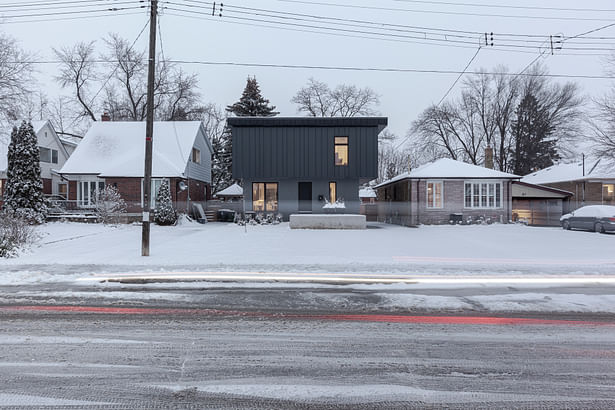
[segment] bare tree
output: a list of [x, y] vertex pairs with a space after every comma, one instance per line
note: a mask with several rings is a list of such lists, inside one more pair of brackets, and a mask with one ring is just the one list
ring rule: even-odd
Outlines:
[[298, 105], [298, 111], [307, 113], [309, 116], [322, 117], [333, 117], [337, 116], [348, 117], [376, 115], [378, 112], [373, 108], [379, 105], [379, 97], [370, 87], [360, 88], [354, 85], [348, 85], [342, 84], [337, 86], [332, 90], [328, 85], [313, 78], [310, 78], [307, 85], [299, 90], [295, 96], [290, 101]]
[[34, 82], [33, 77], [33, 72], [32, 55], [22, 49], [14, 38], [4, 34], [0, 33], [0, 125], [7, 125], [8, 122], [12, 122], [20, 118], [24, 115], [24, 108], [31, 92], [31, 88]]
[[514, 134], [511, 129], [516, 110], [522, 97], [529, 92], [536, 96], [541, 106], [546, 110], [549, 127], [554, 129], [553, 135], [560, 155], [565, 156], [571, 151], [572, 142], [579, 137], [583, 102], [577, 85], [573, 83], [559, 84], [550, 82], [543, 67], [537, 65], [523, 77], [508, 75], [505, 67], [498, 67], [495, 71], [499, 74], [479, 73], [474, 75], [466, 80], [459, 98], [444, 104], [427, 108], [412, 125], [410, 132], [424, 153], [423, 157], [433, 160], [444, 156], [480, 165], [484, 162], [484, 148], [490, 145], [494, 151], [494, 161], [497, 168], [503, 171], [511, 171], [511, 153], [514, 146]]
[[94, 60], [95, 46], [95, 42], [93, 41], [88, 43], [84, 42], [80, 42], [71, 47], [64, 47], [60, 49], [53, 49], [53, 52], [60, 61], [60, 69], [56, 79], [63, 88], [72, 88], [74, 92], [81, 109], [77, 114], [77, 118], [87, 117], [93, 121], [97, 120], [94, 113], [95, 109], [92, 99], [89, 95], [90, 89], [98, 79], [99, 75], [96, 70]]
[[589, 119], [592, 132], [591, 138], [592, 144], [592, 153], [598, 157], [606, 160], [615, 165], [615, 90], [611, 89], [607, 95], [595, 101], [595, 105], [597, 109], [595, 114]]

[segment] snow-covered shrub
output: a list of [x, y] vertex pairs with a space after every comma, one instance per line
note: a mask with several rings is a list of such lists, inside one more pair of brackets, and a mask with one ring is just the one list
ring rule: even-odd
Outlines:
[[156, 197], [156, 206], [154, 214], [154, 220], [157, 225], [172, 225], [176, 223], [178, 216], [173, 206], [168, 182], [164, 179], [158, 190]]
[[41, 179], [40, 156], [36, 135], [30, 123], [22, 122], [21, 126], [13, 128], [7, 154], [7, 179], [4, 191], [4, 200], [3, 209], [24, 222], [31, 224], [39, 224], [44, 222], [47, 211], [47, 207], [43, 192], [43, 184]]
[[4, 212], [0, 212], [0, 257], [11, 257], [16, 255], [18, 250], [35, 242], [38, 238], [34, 228], [25, 220], [15, 215], [15, 213], [2, 211]]
[[95, 201], [95, 213], [97, 216], [99, 221], [106, 225], [107, 224], [116, 224], [120, 222], [122, 216], [126, 211], [127, 207], [118, 190], [115, 186], [107, 185], [104, 189], [98, 192]]

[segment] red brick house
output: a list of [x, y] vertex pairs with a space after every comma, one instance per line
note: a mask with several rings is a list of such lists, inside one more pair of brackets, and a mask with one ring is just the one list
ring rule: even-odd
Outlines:
[[[73, 154], [59, 172], [68, 183], [68, 198], [75, 203], [77, 207], [86, 209], [93, 207], [97, 193], [106, 185], [116, 186], [128, 206], [128, 213], [138, 213], [142, 210], [145, 140], [145, 122], [117, 122], [101, 121], [93, 124]], [[211, 197], [211, 167], [212, 147], [207, 137], [202, 123], [198, 121], [187, 121], [183, 122], [154, 122], [152, 172], [152, 207], [155, 206], [155, 194], [163, 180], [167, 180], [170, 185], [172, 199], [177, 210], [190, 212], [192, 203], [205, 201]]]
[[421, 224], [447, 224], [453, 222], [473, 223], [480, 220], [508, 223], [512, 216], [511, 187], [512, 181], [521, 178], [515, 175], [450, 159], [443, 158], [400, 175], [376, 186], [378, 201], [378, 221], [411, 226]]

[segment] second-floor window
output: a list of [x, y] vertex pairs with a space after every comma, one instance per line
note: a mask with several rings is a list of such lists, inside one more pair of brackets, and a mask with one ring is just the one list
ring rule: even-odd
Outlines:
[[53, 149], [43, 147], [39, 147], [40, 159], [41, 163], [42, 162], [57, 164], [58, 162], [58, 151]]
[[348, 137], [335, 137], [335, 166], [348, 166]]
[[200, 150], [199, 150], [196, 148], [192, 148], [192, 162], [194, 162], [196, 164], [200, 164], [201, 160]]

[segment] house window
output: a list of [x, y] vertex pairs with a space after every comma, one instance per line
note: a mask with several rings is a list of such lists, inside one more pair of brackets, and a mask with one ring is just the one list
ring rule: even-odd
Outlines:
[[465, 182], [464, 187], [464, 208], [472, 208], [493, 209], [502, 207], [502, 183], [500, 182], [492, 183], [494, 182]]
[[196, 148], [192, 148], [192, 157], [191, 155], [192, 162], [194, 162], [196, 164], [200, 164], [201, 160], [201, 157], [200, 150]]
[[337, 200], [337, 186], [336, 182], [330, 182], [329, 185], [329, 195], [330, 203], [335, 203]]
[[427, 201], [427, 208], [437, 209], [438, 208], [443, 208], [443, 181], [427, 181], [427, 196], [426, 194]]
[[58, 162], [58, 151], [56, 150], [51, 150], [51, 161], [53, 164], [57, 164]]
[[0, 179], [0, 198], [4, 197], [3, 196], [3, 192], [4, 186], [3, 188], [4, 182], [4, 180]]
[[58, 186], [58, 195], [65, 199], [69, 198], [68, 197], [68, 190], [67, 192], [68, 185], [65, 183], [59, 183]]
[[335, 166], [348, 166], [348, 137], [335, 137]]
[[53, 163], [57, 164], [58, 162], [58, 151], [44, 147], [39, 147], [40, 161], [42, 162], [49, 163]]
[[253, 211], [265, 211], [272, 212], [278, 210], [278, 183], [252, 183], [253, 197], [252, 196], [253, 207]]
[[83, 207], [91, 207], [95, 206], [96, 199], [99, 193], [104, 189], [105, 185], [104, 181], [91, 180], [89, 181], [79, 181], [77, 184], [77, 202], [78, 206]]
[[[156, 198], [158, 191], [164, 180], [163, 178], [152, 178], [151, 180], [150, 203], [150, 209], [155, 209], [156, 205]], [[141, 180], [141, 206], [143, 207], [144, 202], [143, 193], [144, 189], [143, 188], [143, 180]]]
[[603, 203], [608, 204], [614, 204], [615, 202], [615, 184], [603, 184]]

